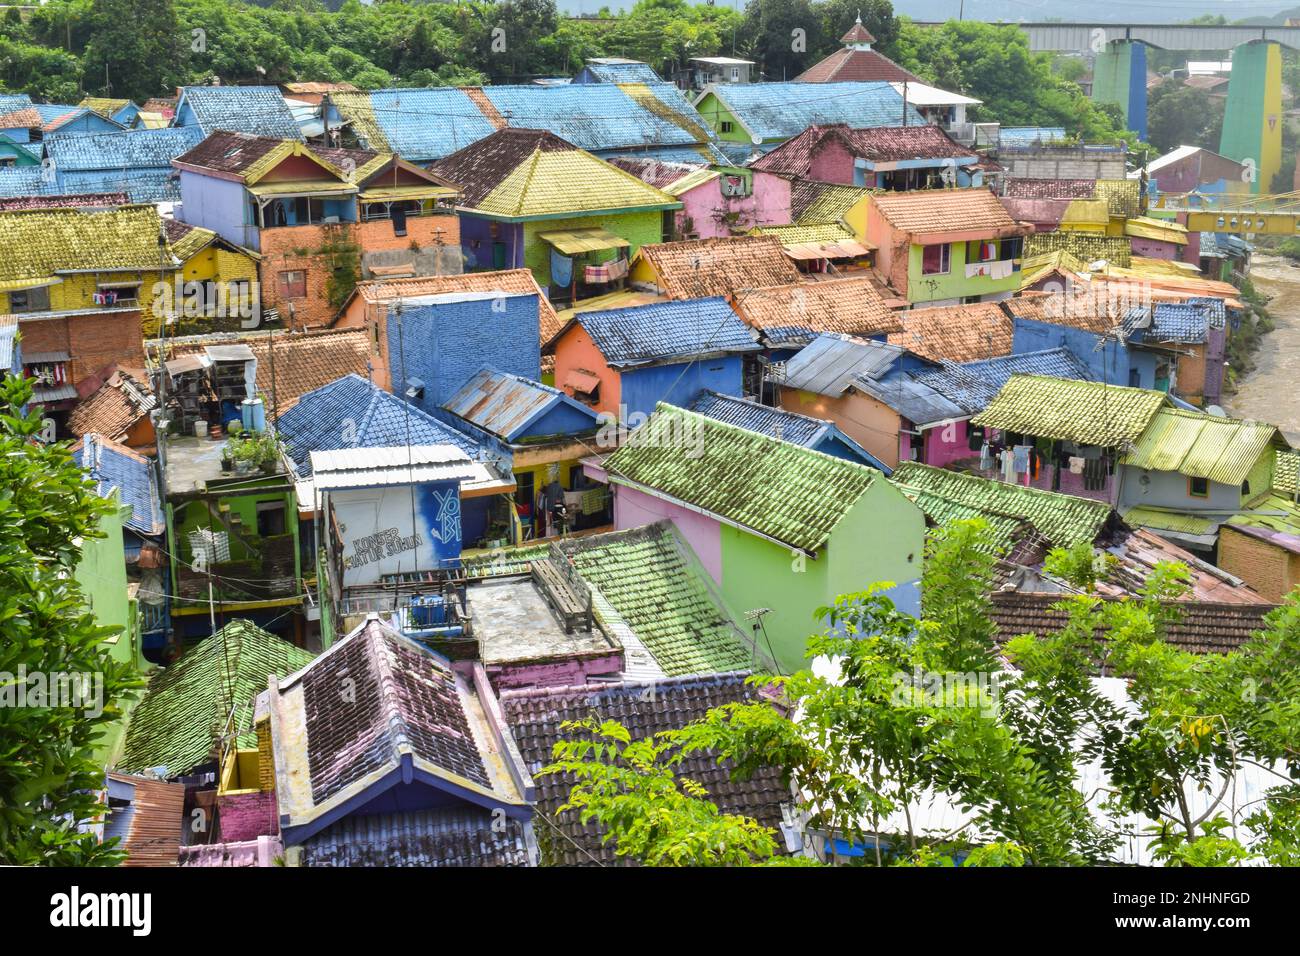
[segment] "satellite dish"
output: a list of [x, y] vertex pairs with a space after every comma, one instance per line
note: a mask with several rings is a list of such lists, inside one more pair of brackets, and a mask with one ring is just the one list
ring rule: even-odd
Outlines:
[[1226, 411], [1220, 405], [1210, 405], [1205, 410], [1207, 414], [1217, 417], [1227, 417]]
[[751, 137], [751, 142], [755, 145], [761, 145], [762, 139], [760, 135], [754, 134]]

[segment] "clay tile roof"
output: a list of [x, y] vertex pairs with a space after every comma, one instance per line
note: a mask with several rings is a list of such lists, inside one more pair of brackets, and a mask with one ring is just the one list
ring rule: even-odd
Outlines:
[[744, 291], [737, 296], [736, 308], [752, 327], [762, 330], [766, 339], [781, 341], [810, 340], [818, 333], [827, 332], [867, 337], [903, 331], [904, 326], [898, 314], [888, 308], [869, 277], [854, 276], [818, 282], [801, 282]]
[[78, 438], [90, 433], [97, 433], [113, 441], [121, 441], [133, 425], [155, 408], [156, 401], [144, 372], [131, 373], [119, 369], [107, 379], [100, 388], [81, 399], [70, 411], [67, 423], [68, 431]]
[[514, 269], [445, 276], [413, 277], [358, 282], [354, 294], [370, 302], [387, 302], [398, 298], [449, 293], [503, 291], [508, 293], [537, 294], [539, 301], [541, 341], [545, 343], [558, 333], [562, 325], [552, 305], [540, 288], [529, 269]]
[[888, 341], [929, 359], [964, 362], [1012, 354], [1012, 320], [997, 302], [906, 310], [897, 314], [903, 325], [903, 331], [889, 335]]
[[844, 48], [834, 52], [795, 78], [796, 82], [815, 83], [838, 82], [923, 82], [920, 78], [877, 51]]
[[[269, 400], [274, 396], [277, 414], [284, 414], [296, 405], [301, 396], [350, 373], [366, 376], [370, 351], [369, 334], [363, 329], [339, 329], [299, 333], [284, 332], [195, 336], [172, 340], [169, 355], [174, 358], [190, 354], [201, 354], [207, 346], [239, 343], [248, 345], [257, 360], [257, 387]], [[274, 381], [272, 381], [272, 360], [270, 350], [272, 343], [274, 348]]]
[[1015, 231], [1017, 225], [1000, 201], [990, 190], [983, 188], [924, 190], [874, 195], [872, 200], [877, 210], [889, 223], [902, 232], [913, 235], [981, 230], [993, 234]]
[[1129, 305], [1118, 298], [1090, 294], [1086, 288], [1073, 287], [1067, 291], [1017, 296], [1002, 303], [1004, 309], [1010, 312], [1013, 317], [1075, 328], [1099, 334], [1114, 330], [1123, 318]]
[[1006, 179], [1003, 195], [1010, 198], [1057, 199], [1085, 199], [1092, 198], [1096, 191], [1096, 179], [1034, 179], [1017, 177]]
[[643, 245], [637, 255], [654, 269], [658, 285], [669, 298], [680, 299], [727, 295], [742, 289], [784, 285], [801, 281], [801, 274], [786, 256], [779, 238], [767, 236], [716, 238]]
[[875, 43], [875, 38], [863, 24], [859, 16], [848, 32], [840, 38], [840, 42], [845, 44], [854, 43]]
[[854, 157], [881, 163], [928, 159], [965, 158], [977, 155], [954, 141], [939, 127], [928, 123], [905, 126], [885, 126], [854, 130], [846, 124], [812, 125], [751, 164], [752, 168], [805, 178], [810, 174], [813, 157], [822, 146], [832, 140], [840, 142]]
[[[1166, 605], [1177, 610], [1179, 618], [1169, 624], [1163, 636], [1168, 643], [1182, 650], [1194, 653], [1227, 653], [1238, 649], [1265, 626], [1264, 617], [1275, 609], [1276, 605], [1261, 603], [1221, 603], [1197, 601], [1193, 602], [1173, 602]], [[1047, 636], [1054, 635], [1067, 624], [1067, 612], [1056, 607], [1064, 598], [1062, 594], [1010, 591], [991, 594], [991, 616], [997, 627], [999, 640], [1006, 640], [1025, 633]]]
[[[130, 196], [124, 192], [109, 192], [62, 195], [36, 196], [20, 196], [0, 199], [0, 212], [41, 209], [93, 208], [126, 205], [130, 203]], [[172, 220], [164, 220], [165, 225]]]

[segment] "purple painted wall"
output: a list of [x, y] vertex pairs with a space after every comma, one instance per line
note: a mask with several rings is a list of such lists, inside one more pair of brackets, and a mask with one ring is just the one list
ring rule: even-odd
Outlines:
[[276, 796], [274, 791], [261, 791], [253, 793], [241, 793], [217, 796], [217, 807], [221, 841], [226, 842], [251, 841], [262, 835], [277, 835], [279, 831]]
[[639, 527], [664, 519], [671, 520], [692, 548], [715, 583], [722, 584], [720, 524], [714, 519], [624, 485], [614, 485], [614, 520], [616, 531]]
[[[679, 196], [684, 208], [676, 213], [678, 233], [685, 233], [688, 219], [691, 233], [703, 238], [729, 237], [758, 226], [786, 225], [791, 222], [790, 182], [778, 176], [753, 170], [753, 190], [748, 197], [724, 197], [720, 188], [721, 178], [703, 183]], [[726, 214], [734, 214], [735, 219], [723, 219]]]
[[949, 426], [928, 429], [923, 433], [925, 443], [924, 447], [925, 463], [937, 467], [946, 467], [953, 462], [973, 457], [978, 458], [978, 452], [972, 453], [968, 444], [968, 422], [962, 421]]
[[1204, 405], [1219, 404], [1222, 397], [1222, 386], [1224, 374], [1224, 362], [1226, 351], [1226, 328], [1212, 328], [1208, 329], [1203, 395]]
[[1145, 257], [1168, 260], [1176, 260], [1183, 247], [1175, 243], [1136, 237], [1131, 237], [1131, 254]]
[[260, 248], [258, 229], [246, 222], [248, 212], [244, 186], [240, 183], [218, 179], [183, 170], [179, 173], [182, 202], [181, 219], [185, 222], [211, 230], [229, 241], [256, 251]]
[[[509, 223], [493, 223], [486, 219], [463, 213], [460, 218], [460, 233], [462, 249], [466, 257], [465, 272], [518, 268], [523, 266], [522, 254], [519, 250], [521, 225]], [[494, 245], [499, 242], [505, 245], [504, 259], [500, 265], [494, 265]], [[498, 234], [494, 238], [491, 233], [494, 224]]]

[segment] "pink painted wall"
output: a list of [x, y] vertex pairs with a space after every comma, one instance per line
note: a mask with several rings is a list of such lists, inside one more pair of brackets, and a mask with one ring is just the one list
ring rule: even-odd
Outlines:
[[[728, 237], [746, 232], [757, 226], [786, 225], [791, 223], [790, 181], [770, 173], [753, 171], [753, 190], [748, 197], [724, 197], [721, 192], [720, 179], [714, 179], [699, 185], [680, 196], [684, 208], [676, 213], [678, 232], [685, 232], [685, 220], [689, 218], [695, 234], [702, 238]], [[736, 219], [730, 223], [720, 218], [727, 213], [736, 213]]]
[[1166, 260], [1173, 260], [1177, 258], [1183, 247], [1175, 243], [1136, 237], [1131, 237], [1131, 251], [1133, 255]]
[[[978, 453], [972, 453], [968, 444], [968, 422], [963, 421], [947, 426], [928, 429], [924, 433], [924, 463], [937, 467], [945, 467], [956, 461], [971, 458], [978, 458]], [[945, 434], [951, 435], [951, 441], [945, 441]]]
[[621, 484], [614, 484], [614, 521], [616, 531], [639, 527], [665, 519], [671, 520], [689, 544], [716, 584], [722, 584], [721, 545], [720, 524], [714, 519]]
[[221, 841], [226, 842], [251, 841], [262, 835], [276, 835], [279, 831], [275, 791], [259, 791], [261, 792], [217, 795], [217, 807]]
[[[810, 167], [809, 178], [817, 181], [850, 185], [854, 185], [854, 157], [845, 145], [835, 136], [823, 137], [819, 146], [815, 147]], [[874, 174], [872, 174], [867, 185], [874, 185]]]

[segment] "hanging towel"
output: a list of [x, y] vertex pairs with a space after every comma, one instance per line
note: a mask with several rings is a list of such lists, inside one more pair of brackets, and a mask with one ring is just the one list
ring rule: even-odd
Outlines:
[[1070, 456], [1069, 461], [1069, 470], [1071, 474], [1078, 475], [1083, 474], [1085, 465], [1085, 459], [1077, 456]]
[[1024, 474], [1028, 472], [1029, 468], [1029, 453], [1032, 446], [1026, 445], [1019, 445], [1014, 448], [1014, 469], [1016, 474]]
[[552, 284], [558, 286], [570, 286], [573, 276], [573, 261], [571, 257], [562, 255], [552, 248], [550, 258], [550, 267]]
[[1014, 453], [1010, 450], [1004, 450], [1001, 454], [1001, 467], [1003, 479], [1009, 482], [1015, 482]]
[[986, 441], [982, 443], [980, 450], [980, 459], [979, 466], [980, 470], [990, 470], [993, 466], [993, 458], [990, 443]]

